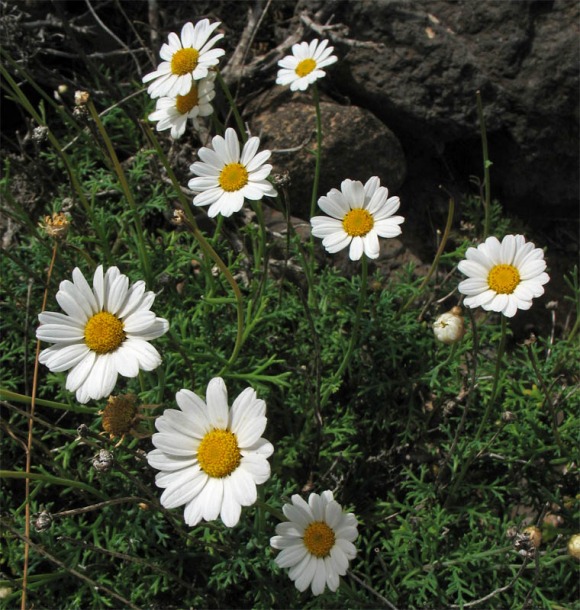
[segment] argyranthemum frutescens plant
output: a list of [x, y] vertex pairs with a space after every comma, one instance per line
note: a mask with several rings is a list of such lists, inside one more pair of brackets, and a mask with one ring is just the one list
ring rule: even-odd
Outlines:
[[340, 577], [345, 575], [350, 561], [356, 556], [356, 548], [353, 543], [358, 535], [357, 520], [352, 513], [344, 513], [340, 504], [335, 501], [331, 491], [325, 491], [321, 494], [311, 493], [307, 503], [298, 495], [291, 496], [292, 503], [283, 505], [284, 515], [290, 520], [276, 525], [276, 535], [270, 539], [271, 546], [282, 551], [276, 558], [276, 563], [283, 568], [289, 568], [289, 576], [299, 591], [304, 591], [310, 586], [314, 595], [321, 595], [327, 586], [333, 593], [338, 589]]
[[230, 216], [242, 208], [245, 199], [260, 201], [264, 196], [275, 197], [277, 192], [267, 179], [273, 166], [266, 163], [272, 153], [268, 150], [258, 151], [260, 141], [258, 137], [249, 138], [240, 152], [240, 142], [234, 129], [227, 128], [224, 137], [217, 135], [212, 139], [212, 148], [202, 147], [197, 152], [201, 160], [192, 164], [190, 170], [197, 176], [189, 181], [188, 186], [196, 194], [193, 200], [195, 206], [209, 206], [208, 215], [214, 217], [219, 214]]
[[[394, 200], [374, 177], [326, 196], [328, 210], [311, 223], [329, 252], [347, 251], [363, 272], [359, 276], [316, 262], [309, 247], [292, 234], [287, 242], [251, 224], [239, 232], [238, 221], [225, 217], [248, 199], [257, 214], [267, 203], [268, 185], [253, 191], [244, 187], [271, 177], [265, 152], [250, 140], [244, 150], [240, 140], [245, 130], [237, 124], [237, 149], [219, 107], [215, 109], [218, 145], [207, 144], [206, 173], [194, 197], [213, 191], [209, 217], [225, 192], [215, 224], [167, 179], [176, 168], [162, 158], [166, 142], [154, 133], [145, 146], [121, 105], [105, 115], [116, 149], [130, 152], [120, 163], [136, 207], [107, 168], [115, 165], [81, 129], [69, 167], [76, 181], [56, 185], [60, 194], [76, 187], [71, 230], [56, 259], [54, 278], [66, 277], [69, 270], [92, 259], [147, 279], [147, 288], [156, 292], [155, 309], [171, 321], [171, 327], [157, 346], [163, 357], [154, 374], [140, 374], [128, 384], [138, 400], [121, 395], [80, 406], [58, 377], [40, 367], [38, 405], [34, 420], [30, 506], [41, 514], [53, 512], [52, 529], [31, 533], [30, 601], [46, 607], [147, 607], [354, 607], [440, 607], [461, 606], [500, 590], [488, 603], [506, 607], [530, 598], [539, 608], [571, 579], [563, 543], [541, 547], [508, 591], [500, 591], [518, 575], [523, 560], [506, 537], [516, 507], [525, 505], [533, 516], [547, 495], [567, 521], [574, 513], [572, 460], [570, 415], [574, 397], [565, 364], [575, 359], [556, 331], [554, 342], [531, 344], [539, 376], [522, 355], [517, 341], [507, 344], [511, 358], [497, 357], [497, 337], [505, 316], [473, 310], [464, 298], [465, 320], [440, 314], [459, 297], [457, 266], [467, 245], [479, 243], [481, 235], [450, 237], [433, 277], [420, 288], [424, 275], [410, 264], [388, 269], [377, 255], [381, 238], [399, 236], [401, 227]], [[6, 254], [9, 323], [2, 351], [9, 387], [23, 401], [29, 394], [20, 363], [32, 360], [22, 348], [22, 310], [40, 311], [38, 289], [45, 279], [46, 247], [31, 231], [28, 246]], [[3, 522], [12, 537], [2, 545], [4, 587], [22, 578], [21, 510], [24, 499], [20, 482], [28, 420], [13, 395], [3, 394], [3, 461], [16, 465], [2, 494], [11, 518]], [[204, 84], [192, 71], [190, 89], [157, 104], [158, 126], [178, 134], [196, 112], [193, 88]], [[539, 288], [524, 289], [530, 270], [515, 257], [490, 263], [488, 276], [465, 274], [502, 294], [502, 273], [490, 274], [495, 264], [515, 267], [521, 280], [513, 292], [522, 301]], [[207, 24], [196, 46], [183, 34], [174, 50], [192, 58], [216, 33]], [[211, 381], [204, 400], [181, 387], [200, 388], [219, 375], [238, 396], [230, 408], [217, 380]], [[154, 443], [139, 437], [155, 433], [155, 426], [134, 410], [141, 404], [160, 404]], [[277, 451], [267, 458], [251, 442], [251, 434], [271, 440]], [[324, 490], [352, 509], [365, 524], [356, 535], [356, 524]], [[173, 141], [169, 158], [182, 160], [178, 181], [186, 174], [185, 152]], [[263, 240], [265, 257], [258, 263], [247, 236]], [[170, 227], [168, 202], [179, 202], [181, 223]], [[45, 162], [60, 167], [64, 161], [46, 145]], [[268, 402], [268, 431], [264, 431], [259, 396]], [[65, 204], [56, 196], [42, 215]], [[91, 465], [102, 450], [109, 452], [98, 468]], [[440, 344], [429, 329], [438, 317]], [[210, 103], [197, 99], [200, 118]], [[297, 491], [306, 499], [312, 490], [311, 503], [291, 498]], [[166, 72], [166, 84], [179, 82], [176, 74]], [[28, 297], [23, 273], [34, 280]], [[534, 301], [534, 314], [542, 320], [541, 302]], [[536, 557], [543, 577], [534, 583]], [[227, 271], [245, 285], [224, 280]], [[212, 64], [204, 78], [212, 78], [218, 64]], [[100, 435], [99, 408], [107, 436]], [[199, 234], [214, 249], [200, 247]], [[426, 249], [436, 241], [421, 235]], [[106, 374], [88, 384], [102, 386]], [[97, 111], [90, 126], [101, 127]], [[287, 507], [304, 509], [297, 518]], [[51, 228], [62, 234], [59, 220]], [[27, 89], [15, 87], [15, 98]]]
[[200, 129], [198, 117], [206, 117], [212, 114], [213, 110], [211, 103], [215, 96], [215, 73], [210, 73], [207, 77], [193, 82], [189, 92], [184, 95], [178, 95], [174, 97], [161, 97], [157, 99], [155, 111], [148, 116], [149, 121], [157, 121], [156, 130], [161, 131], [169, 129], [172, 139], [179, 139], [185, 132], [188, 119], [190, 119], [195, 129]]
[[213, 48], [217, 42], [224, 37], [222, 33], [209, 38], [220, 25], [220, 22], [210, 23], [208, 19], [203, 19], [194, 26], [191, 22], [186, 23], [181, 30], [181, 37], [173, 32], [169, 34], [168, 42], [161, 47], [160, 56], [164, 61], [158, 65], [157, 69], [143, 77], [143, 83], [151, 83], [146, 91], [154, 98], [165, 97], [185, 96], [189, 94], [194, 81], [207, 77], [209, 70], [219, 64], [219, 58], [226, 54], [222, 48]]
[[400, 205], [399, 197], [389, 197], [388, 189], [380, 184], [380, 179], [374, 175], [364, 185], [360, 182], [348, 179], [343, 181], [340, 190], [334, 189], [318, 200], [318, 205], [329, 216], [316, 216], [311, 219], [313, 236], [323, 238], [323, 245], [329, 253], [335, 253], [349, 246], [349, 256], [351, 260], [359, 260], [364, 253], [369, 259], [376, 259], [379, 255], [379, 237], [392, 238], [401, 234], [400, 226], [404, 221], [403, 216], [394, 216]]
[[248, 388], [237, 397], [229, 409], [226, 385], [221, 378], [214, 378], [208, 384], [205, 402], [190, 390], [180, 390], [175, 397], [180, 410], [168, 409], [154, 422], [158, 431], [152, 438], [155, 449], [146, 456], [150, 465], [161, 471], [156, 477], [156, 485], [166, 489], [161, 496], [161, 504], [168, 509], [184, 505], [184, 521], [192, 527], [202, 520], [211, 521], [220, 516], [225, 526], [232, 527], [238, 523], [242, 506], [251, 506], [257, 499], [256, 485], [263, 484], [270, 476], [269, 458], [274, 450], [272, 444], [262, 437], [267, 422], [265, 401], [257, 398], [255, 390]]
[[325, 76], [324, 68], [338, 61], [337, 57], [333, 55], [334, 47], [328, 46], [328, 40], [319, 41], [315, 39], [309, 43], [305, 42], [297, 43], [292, 46], [292, 55], [287, 56], [278, 62], [280, 68], [275, 83], [282, 85], [289, 85], [292, 91], [304, 91], [317, 80]]
[[65, 280], [61, 283], [56, 298], [65, 313], [46, 311], [39, 314], [40, 325], [36, 332], [39, 340], [55, 344], [41, 352], [38, 360], [54, 372], [70, 371], [67, 376], [66, 389], [76, 393], [76, 398], [81, 404], [110, 395], [115, 385], [119, 374], [128, 377], [136, 377], [140, 370], [151, 371], [160, 365], [161, 359], [158, 351], [148, 342], [165, 334], [169, 327], [167, 320], [158, 317], [150, 310], [155, 298], [154, 292], [145, 292], [145, 281], [139, 281], [130, 286], [128, 277], [120, 273], [118, 267], [110, 267], [105, 274], [100, 264], [94, 273], [92, 289], [78, 267], [73, 270], [73, 281]]
[[546, 265], [543, 251], [530, 242], [526, 242], [522, 235], [506, 235], [501, 242], [495, 237], [488, 237], [486, 241], [475, 248], [469, 248], [466, 253], [466, 260], [459, 262], [459, 270], [469, 277], [459, 284], [459, 291], [466, 296], [464, 303], [468, 308], [481, 307], [486, 310], [499, 312], [508, 317], [513, 317], [518, 309], [527, 310], [532, 306], [532, 299], [544, 294], [544, 285], [550, 280], [549, 275], [545, 273]]

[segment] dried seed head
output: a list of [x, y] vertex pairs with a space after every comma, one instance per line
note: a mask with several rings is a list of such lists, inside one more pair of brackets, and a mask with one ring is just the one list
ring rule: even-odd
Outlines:
[[137, 412], [137, 396], [133, 394], [126, 394], [128, 395], [109, 396], [107, 404], [102, 413], [102, 422], [103, 430], [113, 437], [119, 437], [129, 433], [133, 426]]
[[114, 461], [113, 456], [111, 452], [105, 449], [101, 449], [97, 455], [93, 458], [92, 464], [97, 472], [106, 472], [110, 470], [112, 466]]
[[53, 520], [52, 515], [48, 511], [44, 510], [43, 511], [33, 516], [34, 521], [33, 525], [36, 531], [46, 531], [51, 528]]
[[40, 226], [46, 233], [50, 237], [56, 239], [63, 239], [67, 235], [70, 225], [70, 217], [68, 214], [61, 212], [55, 212], [50, 216], [46, 215], [40, 225]]

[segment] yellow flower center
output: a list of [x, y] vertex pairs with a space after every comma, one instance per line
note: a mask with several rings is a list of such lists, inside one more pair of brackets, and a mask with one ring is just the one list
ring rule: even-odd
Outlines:
[[344, 217], [342, 221], [344, 230], [348, 235], [353, 237], [366, 235], [374, 226], [374, 220], [372, 215], [366, 210], [361, 208], [357, 208], [349, 211]]
[[137, 413], [137, 409], [136, 405], [137, 397], [131, 394], [116, 396], [110, 396], [102, 414], [102, 422], [103, 430], [113, 436], [121, 436], [130, 432]]
[[224, 166], [220, 173], [218, 180], [219, 184], [224, 191], [229, 192], [237, 191], [244, 187], [248, 182], [248, 173], [245, 167], [239, 163], [231, 163]]
[[200, 444], [197, 457], [201, 468], [208, 475], [215, 478], [222, 478], [228, 476], [239, 466], [241, 459], [241, 455], [235, 434], [228, 430], [217, 429], [213, 429], [205, 435]]
[[100, 354], [104, 354], [116, 350], [124, 341], [126, 337], [124, 330], [123, 323], [115, 316], [109, 312], [103, 311], [96, 314], [88, 320], [84, 330], [85, 341], [88, 348]]
[[199, 53], [196, 49], [190, 48], [183, 48], [174, 53], [171, 60], [171, 72], [176, 75], [181, 76], [193, 72], [197, 66], [198, 63]]
[[303, 77], [309, 74], [315, 69], [317, 65], [314, 59], [310, 58], [306, 58], [299, 62], [295, 69], [296, 74], [300, 77]]
[[325, 522], [317, 521], [310, 524], [306, 529], [304, 533], [304, 543], [309, 552], [319, 558], [325, 557], [329, 554], [335, 543], [335, 533]]
[[520, 282], [520, 275], [518, 269], [511, 265], [507, 264], [500, 264], [493, 267], [490, 271], [487, 279], [489, 288], [500, 294], [512, 294]]
[[185, 95], [177, 95], [175, 104], [177, 109], [181, 114], [185, 114], [192, 110], [199, 103], [198, 94], [198, 89], [196, 83], [194, 82], [189, 92]]

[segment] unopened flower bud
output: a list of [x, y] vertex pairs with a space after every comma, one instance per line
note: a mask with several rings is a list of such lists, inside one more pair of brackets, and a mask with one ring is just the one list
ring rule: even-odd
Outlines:
[[87, 92], [78, 90], [80, 91], [75, 91], [74, 99], [75, 103], [75, 105], [80, 106], [87, 104], [91, 95]]
[[523, 529], [523, 534], [527, 535], [535, 548], [537, 548], [541, 545], [542, 539], [542, 534], [539, 528], [535, 526], [530, 526]]
[[433, 325], [433, 329], [436, 339], [445, 344], [453, 344], [461, 340], [465, 333], [464, 320], [461, 314], [461, 308], [457, 307], [453, 307], [451, 310], [439, 316]]
[[575, 534], [569, 539], [567, 547], [568, 553], [574, 558], [580, 562], [580, 534]]

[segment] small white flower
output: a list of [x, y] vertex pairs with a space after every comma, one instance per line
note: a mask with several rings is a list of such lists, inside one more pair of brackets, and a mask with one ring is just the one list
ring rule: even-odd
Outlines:
[[267, 178], [273, 166], [265, 163], [272, 153], [268, 150], [257, 153], [260, 142], [259, 138], [253, 136], [246, 141], [240, 155], [240, 143], [234, 129], [228, 127], [224, 137], [217, 135], [212, 140], [213, 149], [203, 147], [197, 152], [201, 161], [191, 164], [190, 169], [197, 177], [190, 180], [188, 186], [196, 195], [193, 200], [194, 206], [209, 206], [208, 215], [214, 218], [218, 213], [228, 217], [242, 208], [245, 199], [260, 200], [265, 196], [275, 197], [277, 193]]
[[340, 504], [334, 500], [332, 491], [325, 491], [320, 495], [311, 492], [308, 503], [298, 495], [291, 496], [292, 504], [283, 505], [283, 513], [290, 521], [278, 524], [276, 528], [277, 535], [271, 538], [270, 543], [273, 548], [282, 550], [274, 561], [282, 568], [290, 568], [289, 576], [299, 591], [305, 591], [310, 584], [314, 595], [323, 594], [326, 585], [333, 592], [337, 590], [341, 576], [345, 575], [350, 561], [356, 556], [357, 551], [353, 543], [358, 535], [358, 521], [352, 513], [344, 513]]
[[475, 248], [469, 247], [466, 253], [466, 260], [461, 261], [458, 266], [459, 270], [469, 278], [459, 283], [458, 290], [466, 296], [464, 303], [467, 307], [474, 308], [480, 306], [485, 310], [499, 312], [508, 317], [513, 317], [519, 309], [526, 310], [531, 307], [533, 298], [541, 296], [544, 292], [544, 285], [550, 280], [549, 275], [545, 273], [546, 265], [543, 251], [520, 235], [506, 235], [501, 242], [495, 237], [488, 237], [485, 242]]
[[214, 73], [210, 73], [208, 77], [192, 83], [190, 91], [185, 95], [178, 95], [174, 97], [163, 97], [158, 99], [156, 103], [156, 110], [147, 117], [151, 121], [158, 121], [156, 131], [171, 129], [171, 137], [178, 140], [185, 132], [187, 120], [191, 119], [195, 128], [199, 129], [198, 117], [203, 117], [211, 115], [213, 111], [211, 102], [215, 96]]
[[257, 485], [265, 482], [270, 476], [269, 458], [273, 452], [273, 446], [261, 436], [267, 424], [265, 401], [257, 398], [253, 388], [244, 389], [229, 409], [227, 390], [222, 378], [213, 378], [208, 384], [205, 402], [190, 390], [180, 390], [175, 397], [180, 410], [168, 409], [154, 422], [158, 432], [151, 437], [155, 448], [146, 456], [149, 464], [160, 471], [156, 476], [156, 485], [165, 489], [161, 496], [161, 504], [168, 509], [184, 505], [184, 521], [192, 527], [202, 520], [211, 521], [220, 516], [225, 526], [232, 527], [238, 523], [242, 506], [251, 506], [257, 499]]
[[461, 308], [457, 307], [453, 307], [451, 310], [445, 313], [441, 314], [433, 324], [433, 329], [436, 339], [445, 344], [453, 344], [461, 340], [465, 333], [464, 320], [461, 314]]
[[160, 56], [164, 61], [160, 63], [155, 71], [147, 74], [142, 79], [144, 83], [152, 81], [147, 90], [152, 98], [165, 97], [186, 96], [191, 89], [192, 81], [207, 77], [209, 68], [217, 65], [220, 57], [226, 53], [222, 48], [213, 48], [217, 41], [223, 38], [223, 34], [219, 34], [210, 39], [211, 35], [221, 22], [210, 23], [208, 19], [203, 19], [194, 26], [190, 21], [183, 26], [180, 38], [174, 31], [168, 35], [168, 43], [161, 45]]
[[66, 280], [61, 282], [56, 298], [59, 304], [66, 314], [45, 311], [39, 314], [40, 325], [36, 333], [38, 339], [55, 344], [41, 352], [39, 361], [55, 373], [72, 369], [67, 377], [66, 389], [75, 393], [79, 403], [86, 403], [90, 399], [97, 400], [111, 394], [119, 374], [126, 377], [136, 377], [140, 369], [150, 371], [161, 364], [161, 356], [148, 342], [163, 335], [170, 328], [167, 320], [158, 317], [150, 310], [155, 298], [154, 292], [145, 292], [145, 282], [139, 281], [130, 286], [128, 277], [120, 273], [118, 267], [110, 267], [105, 275], [100, 265], [95, 271], [92, 290], [79, 268], [75, 268], [72, 274], [73, 282]]
[[326, 73], [322, 68], [329, 66], [337, 61], [337, 57], [332, 55], [334, 47], [328, 47], [328, 40], [319, 41], [315, 39], [309, 43], [305, 42], [293, 45], [292, 50], [292, 55], [286, 56], [278, 62], [280, 69], [277, 75], [276, 83], [282, 85], [290, 85], [290, 89], [293, 91], [299, 90], [304, 91], [313, 83], [317, 80], [324, 77]]
[[333, 189], [325, 196], [319, 198], [318, 205], [328, 216], [316, 216], [311, 219], [312, 234], [323, 239], [323, 245], [329, 253], [335, 253], [350, 245], [349, 255], [351, 260], [359, 260], [363, 254], [372, 259], [376, 259], [380, 252], [378, 237], [392, 238], [401, 234], [400, 224], [404, 222], [403, 216], [393, 216], [400, 206], [399, 197], [388, 197], [388, 188], [380, 186], [379, 177], [371, 177], [364, 186], [360, 181], [344, 180], [341, 185], [341, 190]]

